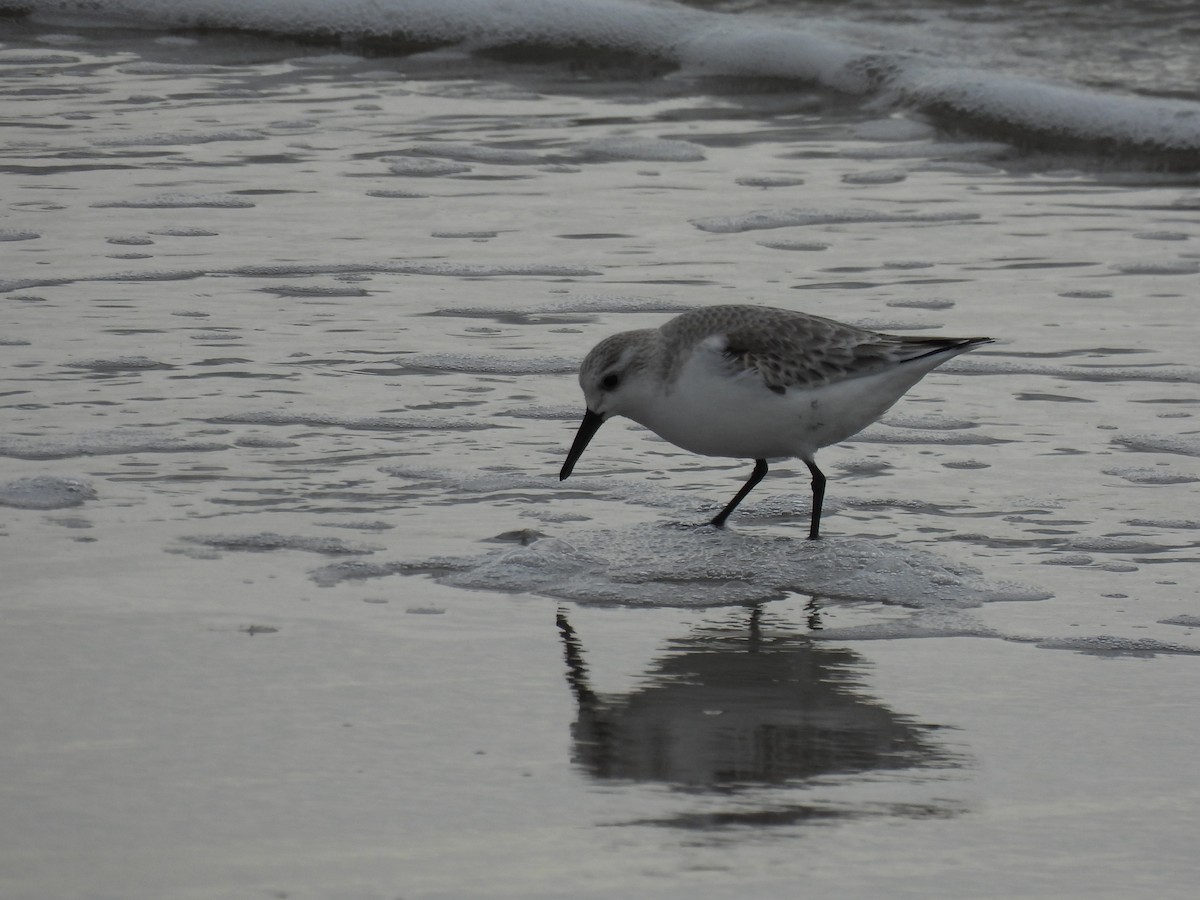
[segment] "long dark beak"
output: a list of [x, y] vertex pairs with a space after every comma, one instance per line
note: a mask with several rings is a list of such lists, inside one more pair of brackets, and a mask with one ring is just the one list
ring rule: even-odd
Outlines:
[[576, 463], [592, 438], [604, 421], [603, 416], [588, 409], [585, 414], [576, 434], [575, 438], [560, 473], [560, 480], [564, 480], [570, 476]]

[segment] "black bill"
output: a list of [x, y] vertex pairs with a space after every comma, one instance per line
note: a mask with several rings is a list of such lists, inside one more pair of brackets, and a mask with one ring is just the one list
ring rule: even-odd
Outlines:
[[584, 416], [560, 473], [560, 480], [564, 480], [570, 476], [576, 463], [592, 438], [604, 421], [604, 417], [588, 409]]

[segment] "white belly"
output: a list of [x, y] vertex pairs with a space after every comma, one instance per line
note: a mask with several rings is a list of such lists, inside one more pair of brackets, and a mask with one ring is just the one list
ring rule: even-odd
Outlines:
[[853, 378], [809, 390], [793, 387], [780, 395], [767, 389], [753, 372], [732, 377], [695, 355], [669, 391], [649, 397], [631, 417], [669, 442], [694, 453], [711, 456], [762, 459], [789, 457], [811, 458], [819, 448], [843, 441], [881, 417], [912, 385], [942, 360], [910, 363], [870, 375]]

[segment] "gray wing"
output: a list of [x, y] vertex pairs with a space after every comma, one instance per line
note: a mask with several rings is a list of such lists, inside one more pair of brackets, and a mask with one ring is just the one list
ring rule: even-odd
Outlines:
[[785, 393], [788, 388], [808, 389], [864, 375], [934, 354], [944, 354], [945, 360], [989, 338], [932, 338], [889, 335], [790, 310], [748, 306], [721, 306], [693, 311], [676, 318], [663, 327], [664, 336], [675, 348], [691, 350], [704, 341], [721, 353], [732, 374], [753, 372], [771, 392]]

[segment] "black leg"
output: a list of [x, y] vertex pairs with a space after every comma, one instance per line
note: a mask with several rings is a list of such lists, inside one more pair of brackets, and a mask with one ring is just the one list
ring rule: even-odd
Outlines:
[[812, 477], [812, 489], [813, 497], [809, 540], [817, 540], [819, 536], [819, 528], [826, 483], [826, 477], [817, 466], [813, 460], [804, 459]]
[[719, 528], [723, 527], [728, 517], [740, 503], [763, 478], [767, 474], [768, 468], [766, 459], [757, 459], [754, 469], [749, 479], [724, 509], [712, 520], [710, 524]]

